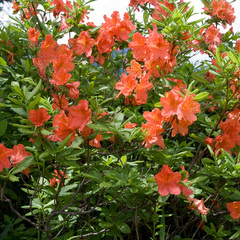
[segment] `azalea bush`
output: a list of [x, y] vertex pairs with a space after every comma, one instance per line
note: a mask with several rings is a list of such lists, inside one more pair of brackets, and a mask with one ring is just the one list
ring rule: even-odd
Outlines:
[[[1, 28], [0, 35], [0, 195], [1, 206], [0, 239], [6, 239], [169, 239], [240, 239], [240, 195], [239, 187], [240, 167], [240, 101], [240, 81], [239, 77], [240, 57], [240, 34], [233, 29], [232, 25], [235, 20], [234, 9], [227, 0], [203, 0], [203, 18], [193, 21], [194, 8], [182, 0], [130, 0], [129, 11], [122, 16], [116, 11], [110, 16], [105, 16], [100, 27], [88, 21], [91, 1], [78, 0], [73, 2], [61, 0], [43, 1], [20, 0], [13, 3], [12, 24]], [[192, 61], [194, 55], [205, 55], [205, 61]], [[143, 21], [138, 21], [135, 16], [136, 11], [143, 13]]]

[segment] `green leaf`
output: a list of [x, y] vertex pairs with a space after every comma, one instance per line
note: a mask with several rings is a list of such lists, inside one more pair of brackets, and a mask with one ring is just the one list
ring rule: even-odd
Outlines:
[[149, 15], [149, 11], [147, 10], [145, 10], [143, 16], [144, 24], [146, 25], [148, 23]]
[[191, 180], [189, 180], [189, 183], [194, 184], [202, 182], [207, 180], [209, 178], [206, 176], [201, 176], [197, 177]]
[[124, 117], [124, 114], [122, 113], [117, 113], [112, 124], [116, 130], [117, 129], [121, 126], [121, 125], [123, 121]]
[[79, 145], [83, 142], [83, 138], [84, 137], [81, 136], [77, 137], [73, 142], [72, 141], [71, 148], [75, 148], [79, 147]]
[[29, 93], [27, 97], [27, 101], [28, 101], [34, 96], [38, 93], [42, 85], [42, 81], [40, 80], [36, 87], [34, 88], [32, 92]]
[[125, 155], [121, 157], [121, 162], [120, 160], [121, 164], [121, 167], [124, 167], [127, 161], [127, 156]]
[[239, 230], [229, 238], [230, 240], [235, 239], [237, 239], [240, 235], [240, 230]]
[[162, 107], [162, 106], [161, 102], [158, 102], [154, 104], [155, 109], [156, 108], [158, 108]]
[[209, 235], [213, 236], [214, 233], [213, 233], [212, 229], [211, 229], [207, 226], [205, 224], [204, 228], [205, 232]]
[[57, 152], [64, 148], [66, 146], [67, 146], [68, 143], [70, 138], [71, 138], [72, 134], [71, 134], [65, 138], [60, 144], [57, 148], [56, 151]]
[[16, 176], [12, 174], [9, 175], [9, 180], [12, 182], [18, 182], [19, 181], [19, 177]]
[[45, 129], [41, 129], [41, 134], [44, 135], [52, 135], [53, 133], [52, 132]]
[[8, 97], [9, 101], [10, 100], [15, 104], [21, 107], [25, 107], [25, 105], [20, 101], [18, 100], [20, 99], [11, 98], [13, 97]]
[[17, 82], [12, 82], [13, 87], [14, 85], [14, 90], [22, 97], [24, 97], [22, 90], [19, 86], [18, 84], [14, 84]]
[[[46, 2], [48, 3], [44, 3], [43, 6], [45, 10], [48, 10], [50, 6], [50, 2]], [[56, 7], [55, 4], [54, 6]]]
[[19, 131], [24, 134], [28, 135], [31, 134], [29, 135], [33, 134], [33, 135], [37, 132], [35, 131], [24, 128], [18, 128]]
[[15, 174], [24, 170], [30, 166], [34, 160], [34, 158], [31, 154], [30, 156], [28, 156], [23, 160], [16, 165], [13, 169], [12, 174]]
[[198, 75], [197, 74], [193, 74], [193, 78], [200, 82], [205, 83], [207, 84], [208, 82], [205, 78], [201, 77]]
[[92, 170], [88, 173], [85, 173], [81, 172], [80, 175], [86, 178], [89, 178], [99, 183], [102, 182], [102, 175], [98, 172], [100, 171]]
[[87, 91], [89, 92], [87, 93], [91, 93], [94, 87], [94, 81], [91, 81], [89, 85]]
[[29, 110], [30, 110], [34, 108], [39, 102], [41, 99], [41, 94], [40, 93], [38, 94], [37, 95], [34, 100], [30, 103], [29, 102], [28, 109]]
[[50, 152], [51, 151], [47, 150], [43, 152], [39, 155], [39, 159], [43, 159], [49, 157], [50, 156]]
[[100, 130], [107, 131], [109, 130], [109, 128], [106, 124], [102, 123], [96, 123], [92, 124], [86, 124], [88, 127], [92, 129], [102, 131]]
[[127, 234], [130, 233], [130, 227], [125, 223], [121, 223], [117, 225], [118, 229], [123, 233]]
[[100, 183], [100, 187], [103, 188], [110, 188], [113, 184], [110, 182], [106, 182], [104, 181]]
[[5, 239], [5, 238], [7, 235], [9, 231], [13, 224], [14, 220], [13, 218], [12, 220], [4, 229], [0, 235], [0, 239], [3, 239], [1, 240]]
[[219, 45], [216, 50], [216, 57], [217, 65], [221, 68], [223, 68], [222, 62], [221, 59], [222, 61], [220, 53], [221, 47], [220, 46], [222, 45]]
[[181, 181], [186, 179], [188, 176], [188, 172], [185, 170], [184, 170], [180, 172], [181, 176]]
[[0, 136], [3, 136], [6, 131], [8, 123], [6, 119], [4, 119], [0, 121]]
[[238, 64], [236, 65], [240, 65], [238, 58], [236, 54], [236, 53], [231, 52], [227, 52], [228, 57], [229, 57], [232, 62]]
[[193, 97], [193, 100], [198, 101], [200, 101], [208, 97], [209, 95], [209, 93], [207, 92], [202, 92]]
[[26, 111], [24, 110], [26, 109], [20, 108], [11, 108], [13, 111], [20, 115], [24, 117], [28, 117], [28, 115]]
[[0, 65], [5, 66], [7, 65], [6, 61], [1, 57], [0, 58]]
[[167, 13], [172, 14], [172, 11], [167, 7], [163, 4], [160, 4], [159, 2], [159, 6], [161, 6]]

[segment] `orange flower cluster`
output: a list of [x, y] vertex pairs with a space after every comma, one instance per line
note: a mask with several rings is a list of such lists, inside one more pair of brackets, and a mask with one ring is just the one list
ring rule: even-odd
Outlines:
[[226, 204], [227, 208], [230, 213], [230, 215], [233, 219], [234, 221], [240, 218], [240, 201], [233, 201], [235, 202], [228, 203]]
[[[147, 73], [156, 77], [159, 77], [173, 71], [173, 67], [178, 64], [175, 55], [177, 52], [178, 46], [175, 47], [163, 38], [163, 34], [158, 34], [156, 26], [154, 26], [154, 30], [150, 32], [148, 38], [142, 35], [141, 33], [137, 32], [133, 35], [133, 40], [129, 44], [129, 48], [133, 50], [133, 56], [136, 61], [144, 62], [145, 69], [147, 70]], [[160, 75], [159, 69], [162, 71]]]
[[[82, 31], [77, 39], [71, 38], [68, 42], [73, 51], [78, 55], [85, 54], [85, 56], [89, 58], [91, 62], [96, 61], [101, 65], [103, 64], [105, 60], [104, 53], [112, 53], [112, 48], [115, 44], [115, 41], [124, 41], [128, 40], [130, 33], [137, 27], [132, 24], [132, 21], [130, 21], [130, 17], [128, 13], [125, 13], [123, 20], [121, 20], [119, 12], [116, 11], [115, 10], [109, 19], [105, 14], [104, 17], [105, 23], [102, 24], [102, 28], [98, 31], [98, 35], [96, 39], [91, 38], [88, 31]], [[97, 48], [97, 52], [92, 57], [92, 50], [95, 45]]]
[[239, 136], [240, 130], [240, 110], [236, 107], [233, 111], [228, 114], [227, 118], [224, 122], [222, 121], [221, 120], [220, 127], [222, 133], [216, 136], [215, 139], [208, 137], [206, 138], [205, 143], [209, 145], [214, 151], [218, 155], [222, 148], [223, 149], [229, 153], [231, 154], [231, 149], [233, 149], [236, 145], [240, 146], [240, 134]]
[[226, 20], [228, 24], [232, 25], [232, 24], [235, 20], [236, 17], [234, 15], [234, 9], [230, 3], [225, 0], [214, 0], [211, 2], [211, 6], [205, 7], [203, 9], [207, 14], [213, 17], [215, 16], [219, 19]]
[[33, 109], [29, 111], [29, 117], [30, 121], [34, 124], [35, 127], [40, 126], [42, 126], [44, 123], [45, 122], [51, 118], [51, 116], [47, 114], [47, 109], [46, 109], [42, 107], [36, 110]]
[[64, 14], [68, 14], [69, 13], [66, 7], [66, 6], [70, 9], [72, 10], [73, 7], [71, 1], [67, 0], [66, 1], [66, 2], [65, 4], [63, 0], [55, 0], [51, 1], [50, 5], [53, 6], [55, 5], [55, 8], [52, 10], [54, 17], [58, 16], [62, 11]]
[[[4, 168], [10, 168], [11, 166], [15, 167], [18, 163], [24, 160], [27, 156], [31, 155], [30, 153], [26, 151], [24, 145], [20, 144], [16, 145], [14, 145], [13, 149], [9, 149], [5, 147], [1, 142], [0, 145], [0, 171], [3, 171]], [[29, 167], [22, 172], [23, 173], [27, 176], [28, 176], [29, 172], [30, 172]]]
[[200, 112], [200, 104], [193, 100], [194, 94], [190, 95], [186, 95], [184, 96], [179, 93], [177, 89], [181, 90], [182, 85], [176, 87], [172, 90], [170, 92], [166, 92], [164, 97], [159, 98], [163, 108], [161, 111], [156, 108], [151, 112], [144, 112], [143, 116], [147, 120], [147, 124], [142, 124], [142, 130], [146, 131], [145, 138], [143, 144], [146, 148], [152, 147], [153, 143], [157, 145], [161, 148], [165, 148], [161, 134], [164, 132], [163, 123], [170, 123], [172, 127], [172, 138], [179, 132], [183, 136], [188, 133], [188, 126], [192, 125], [197, 119], [196, 114]]
[[[199, 200], [195, 198], [191, 198], [190, 195], [193, 195], [193, 190], [182, 184], [181, 181], [187, 184], [188, 180], [188, 177], [182, 181], [181, 178], [181, 173], [177, 172], [173, 172], [171, 168], [167, 165], [163, 165], [163, 167], [161, 171], [157, 174], [156, 174], [154, 178], [158, 186], [158, 191], [161, 196], [167, 196], [170, 192], [170, 194], [179, 195], [182, 193], [186, 196], [188, 201], [193, 203], [192, 204], [189, 208], [192, 209], [198, 209], [200, 213], [206, 215], [209, 210], [209, 209], [204, 206], [204, 199]], [[184, 172], [185, 168], [183, 166], [181, 167]]]
[[59, 127], [55, 130], [54, 131], [55, 133], [58, 138], [55, 140], [63, 140], [68, 136], [72, 133], [72, 135], [69, 141], [69, 144], [76, 139], [76, 131], [82, 131], [90, 119], [91, 117], [91, 111], [88, 107], [88, 101], [84, 100], [80, 100], [77, 106], [72, 105], [68, 108], [67, 109], [68, 114], [66, 116], [66, 112], [62, 109], [59, 114], [54, 115], [53, 126], [54, 127]]
[[[129, 74], [130, 75], [126, 75], [124, 72], [119, 82], [116, 83], [115, 88], [115, 89], [120, 90], [120, 91], [116, 97], [117, 99], [122, 93], [126, 98], [126, 102], [127, 104], [130, 100], [131, 101], [129, 97], [128, 96], [132, 95], [133, 91], [135, 91], [134, 99], [132, 101], [133, 104], [141, 105], [146, 103], [148, 97], [147, 90], [151, 90], [151, 89], [153, 85], [149, 80], [150, 76], [144, 71], [142, 75], [142, 72], [141, 65], [137, 62], [134, 60], [131, 61], [131, 66], [126, 68], [126, 70]], [[138, 84], [138, 80], [140, 80], [139, 82]]]
[[61, 182], [61, 178], [67, 178], [67, 177], [64, 173], [64, 172], [60, 170], [58, 172], [55, 168], [54, 173], [52, 173], [53, 176], [57, 176], [55, 177], [54, 177], [51, 179], [49, 179], [50, 185], [52, 188], [55, 184], [59, 184]]
[[136, 29], [136, 25], [135, 27], [130, 19], [129, 13], [124, 13], [124, 15], [123, 20], [121, 20], [119, 12], [116, 11], [115, 10], [109, 19], [105, 14], [104, 17], [105, 23], [102, 24], [102, 28], [98, 31], [98, 36], [96, 40], [96, 44], [98, 52], [98, 56], [94, 58], [99, 64], [103, 64], [105, 60], [103, 53], [111, 53], [112, 49], [112, 48], [115, 44], [115, 41], [126, 41], [129, 39], [129, 35], [132, 31]]
[[[89, 145], [97, 148], [101, 148], [101, 143], [100, 143], [103, 139], [101, 134], [97, 134], [95, 138], [92, 140], [88, 141], [88, 143]], [[86, 139], [88, 139], [88, 136], [94, 133], [94, 130], [89, 128], [89, 127], [85, 125], [85, 126], [81, 132], [81, 135]], [[89, 124], [93, 123], [91, 122], [91, 121], [87, 123]]]
[[152, 110], [152, 112], [146, 111], [143, 113], [143, 117], [147, 120], [147, 123], [143, 124], [142, 123], [142, 127], [143, 131], [146, 131], [145, 137], [143, 143], [142, 143], [145, 147], [146, 148], [151, 148], [153, 145], [153, 143], [164, 149], [165, 145], [164, 144], [163, 139], [161, 135], [164, 131], [163, 126], [163, 118], [161, 112], [158, 108], [156, 108]]
[[66, 84], [72, 75], [67, 73], [68, 71], [72, 71], [75, 65], [72, 62], [73, 59], [72, 54], [72, 50], [71, 50], [66, 46], [68, 45], [62, 44], [60, 47], [57, 42], [53, 40], [52, 34], [48, 34], [45, 38], [41, 45], [41, 48], [38, 54], [38, 58], [33, 58], [33, 62], [36, 67], [38, 67], [40, 76], [44, 76], [45, 78], [45, 70], [47, 66], [51, 63], [53, 63], [53, 67], [54, 71], [53, 80], [51, 80], [51, 83], [57, 86]]
[[[169, 17], [169, 15], [171, 15], [158, 4], [162, 4], [166, 7], [171, 11], [173, 12], [176, 7], [176, 5], [172, 3], [167, 0], [131, 0], [129, 4], [130, 7], [134, 7], [138, 10], [137, 6], [138, 4], [142, 6], [143, 5], [147, 3], [148, 3], [154, 6], [155, 10], [153, 14], [152, 15], [153, 18], [158, 20], [161, 21], [162, 19], [161, 15], [165, 17]], [[185, 2], [182, 0], [180, 0], [179, 5], [179, 6]], [[184, 12], [186, 12], [188, 8], [187, 6], [184, 10]]]
[[36, 31], [34, 26], [34, 28], [29, 27], [28, 34], [31, 45], [31, 47], [37, 46], [38, 42], [39, 34], [40, 36], [40, 31]]

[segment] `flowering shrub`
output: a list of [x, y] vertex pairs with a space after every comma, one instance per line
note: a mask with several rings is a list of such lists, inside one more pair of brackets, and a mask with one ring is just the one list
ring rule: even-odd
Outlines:
[[[235, 20], [234, 9], [227, 0], [202, 0], [204, 12], [209, 18], [190, 21], [194, 8], [182, 0], [129, 0], [130, 11], [122, 16], [116, 11], [110, 16], [105, 15], [101, 27], [88, 21], [89, 6], [85, 0], [70, 1], [66, 0], [38, 1], [23, 0], [13, 2], [14, 15], [12, 25], [0, 28], [0, 197], [1, 204], [0, 239], [199, 239], [239, 239], [240, 197], [238, 180], [240, 176], [240, 105], [239, 101], [240, 87], [239, 71], [240, 63], [240, 36], [231, 26]], [[190, 57], [194, 54], [206, 54], [209, 60], [192, 62]], [[136, 21], [135, 14], [136, 10], [143, 11], [143, 22]], [[219, 26], [224, 26], [227, 30], [224, 34]]]

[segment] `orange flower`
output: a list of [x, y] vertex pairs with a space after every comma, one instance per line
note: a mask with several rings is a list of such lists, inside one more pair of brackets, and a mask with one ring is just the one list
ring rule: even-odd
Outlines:
[[77, 106], [71, 105], [68, 110], [69, 111], [69, 115], [70, 125], [73, 129], [81, 131], [90, 119], [91, 117], [91, 109], [88, 108], [88, 101], [84, 100], [80, 100]]
[[53, 61], [53, 68], [55, 72], [57, 72], [61, 70], [62, 68], [66, 70], [66, 72], [69, 72], [73, 70], [76, 64], [72, 63], [73, 58], [72, 55], [72, 50], [67, 49], [67, 52], [62, 53], [60, 52], [62, 50], [58, 49], [60, 50], [58, 55]]
[[161, 135], [164, 131], [162, 123], [163, 119], [162, 118], [161, 112], [158, 108], [154, 108], [152, 112], [145, 112], [144, 111], [143, 116], [147, 121], [147, 123], [146, 124], [142, 124], [142, 130], [147, 132], [146, 133], [143, 143], [142, 144], [146, 147], [144, 148], [148, 148], [152, 147], [153, 143], [164, 149], [165, 145], [164, 144], [163, 139]]
[[114, 37], [109, 34], [107, 33], [109, 32], [101, 31], [98, 36], [96, 40], [96, 44], [98, 51], [100, 54], [107, 53], [111, 53], [112, 49], [112, 47], [113, 47], [115, 43], [113, 38]]
[[215, 153], [219, 152], [218, 151], [218, 150], [223, 149], [229, 153], [230, 155], [231, 153], [230, 149], [233, 149], [236, 145], [234, 141], [232, 141], [232, 139], [229, 135], [224, 133], [223, 135], [217, 135], [215, 139], [216, 142], [215, 147]]
[[54, 115], [53, 123], [53, 127], [58, 127], [58, 128], [54, 130], [54, 131], [58, 138], [59, 138], [62, 140], [63, 140], [68, 136], [71, 134], [73, 134], [72, 135], [69, 141], [69, 144], [76, 139], [75, 133], [75, 129], [70, 125], [70, 121], [63, 110], [61, 110], [59, 114]]
[[130, 74], [134, 75], [139, 78], [141, 77], [142, 70], [141, 69], [141, 65], [137, 62], [135, 60], [131, 60], [130, 65], [131, 63], [131, 66], [126, 68], [126, 71]]
[[[51, 11], [53, 11], [54, 18], [55, 17], [61, 13], [62, 12], [66, 13], [68, 12], [65, 7], [65, 2], [64, 4], [63, 0], [53, 0], [50, 5], [52, 6], [55, 5], [55, 8]], [[68, 4], [68, 6], [71, 10], [72, 7], [73, 6]], [[69, 2], [71, 1], [66, 1]]]
[[[16, 145], [14, 145], [10, 160], [13, 165], [14, 168], [19, 162], [20, 162], [24, 160], [27, 156], [31, 155], [30, 153], [26, 151], [24, 145], [20, 144]], [[23, 173], [28, 177], [29, 172], [30, 172], [29, 168], [27, 168], [21, 173]]]
[[166, 118], [167, 119], [174, 116], [175, 114], [176, 116], [179, 111], [179, 106], [182, 101], [183, 101], [183, 97], [180, 94], [173, 90], [171, 90], [171, 91], [164, 94], [164, 97], [161, 97], [160, 100], [161, 103], [163, 108], [161, 111], [162, 116]]
[[128, 122], [128, 123], [124, 125], [125, 128], [130, 129], [134, 128], [134, 127], [138, 125], [136, 123], [132, 123]]
[[71, 83], [67, 83], [66, 85], [66, 89], [67, 87], [68, 92], [67, 94], [69, 98], [71, 98], [75, 100], [78, 99], [79, 95], [79, 91], [78, 88], [80, 84], [80, 82], [77, 82], [75, 81]]
[[234, 221], [238, 219], [239, 217], [240, 219], [240, 201], [233, 201], [235, 202], [228, 203], [226, 204], [227, 208], [230, 213], [230, 215], [233, 219]]
[[220, 39], [222, 36], [220, 32], [220, 29], [215, 28], [214, 24], [213, 24], [209, 27], [208, 27], [203, 37], [203, 38], [206, 42], [208, 44], [221, 44], [222, 41]]
[[240, 40], [239, 38], [236, 42], [235, 50], [239, 52], [240, 50]]
[[[54, 179], [49, 179], [50, 185], [52, 188], [55, 184], [59, 184], [60, 183], [62, 178], [67, 178], [67, 177], [64, 173], [64, 172], [60, 170], [58, 172], [55, 168], [54, 173], [52, 173], [53, 176], [57, 176], [52, 178]], [[63, 182], [62, 185], [63, 187]]]
[[201, 112], [200, 108], [200, 104], [197, 102], [193, 100], [194, 95], [187, 95], [180, 104], [179, 104], [177, 113], [179, 120], [191, 121], [195, 121], [197, 120], [196, 113], [200, 113]]
[[81, 55], [84, 53], [85, 53], [86, 57], [90, 57], [92, 53], [92, 48], [95, 44], [95, 40], [94, 39], [90, 37], [90, 35], [88, 31], [82, 31], [77, 39], [73, 39], [73, 38], [68, 40], [69, 44], [72, 48], [73, 52], [74, 50], [76, 54]]
[[206, 136], [205, 143], [207, 145], [209, 145], [214, 151], [214, 147], [215, 143], [213, 138], [207, 137]]
[[198, 209], [201, 214], [206, 215], [207, 215], [207, 212], [211, 209], [206, 208], [204, 205], [204, 198], [203, 198], [200, 200], [199, 200], [195, 198], [194, 197], [192, 205], [189, 207], [191, 210]]
[[97, 148], [101, 148], [101, 146], [100, 141], [104, 140], [102, 139], [102, 135], [98, 134], [97, 134], [95, 138], [96, 139], [94, 139], [90, 141], [89, 140], [89, 145]]
[[30, 153], [26, 151], [24, 145], [20, 144], [16, 145], [14, 145], [10, 160], [13, 165], [14, 166], [15, 166], [20, 162], [24, 160], [27, 156], [31, 155]]
[[131, 94], [137, 85], [137, 81], [135, 77], [136, 76], [131, 75], [127, 75], [124, 73], [123, 73], [121, 78], [120, 81], [115, 84], [115, 89], [120, 90], [116, 97], [117, 99], [122, 93], [125, 97], [126, 96], [132, 95]]
[[52, 76], [54, 78], [50, 80], [51, 83], [56, 86], [64, 85], [68, 82], [72, 75], [69, 72], [68, 74], [65, 68], [62, 68], [58, 71], [53, 73]]
[[120, 12], [114, 11], [110, 18], [106, 18], [108, 17], [105, 15], [104, 16], [105, 23], [102, 24], [102, 30], [109, 33], [111, 36], [115, 36], [117, 40], [121, 40], [120, 39], [124, 41], [128, 40], [130, 32], [131, 33], [135, 28], [136, 30], [136, 26], [134, 26], [130, 20], [130, 18], [129, 13], [124, 13], [124, 17], [122, 21], [121, 20], [119, 13]]
[[36, 44], [37, 46], [39, 35], [40, 35], [40, 31], [36, 31], [34, 26], [34, 28], [29, 27], [28, 33], [29, 39], [32, 45], [34, 46]]
[[53, 105], [52, 106], [53, 110], [59, 109], [60, 110], [67, 110], [68, 108], [69, 103], [65, 95], [63, 94], [64, 95], [60, 95], [52, 94], [52, 95], [54, 99]]
[[62, 17], [61, 15], [61, 25], [59, 29], [59, 31], [62, 31], [66, 29], [70, 26], [72, 25], [68, 24], [67, 23], [65, 17]]
[[51, 118], [51, 116], [47, 114], [47, 109], [46, 109], [42, 107], [36, 110], [33, 109], [29, 111], [29, 117], [30, 121], [34, 124], [35, 128], [37, 126], [42, 126], [45, 122]]
[[167, 165], [163, 165], [162, 171], [157, 174], [156, 174], [154, 178], [158, 186], [158, 191], [161, 196], [167, 196], [170, 192], [170, 194], [179, 195], [181, 192], [181, 188], [180, 188], [178, 183], [181, 181], [181, 174], [178, 172], [173, 172], [171, 168]]
[[57, 42], [53, 40], [53, 36], [50, 34], [48, 34], [45, 38], [45, 39], [46, 40], [42, 41], [41, 48], [39, 54], [38, 53], [39, 58], [43, 59], [49, 63], [57, 57], [58, 44]]
[[164, 39], [162, 34], [158, 34], [158, 31], [156, 27], [153, 28], [155, 29], [151, 32], [147, 41], [147, 45], [149, 50], [150, 50], [150, 60], [154, 61], [160, 58], [160, 59], [165, 60], [169, 58], [169, 54], [170, 46], [169, 42], [165, 40]]
[[143, 36], [142, 35], [142, 34], [138, 32], [134, 33], [134, 34], [131, 42], [129, 44], [129, 48], [133, 50], [133, 57], [138, 61], [144, 61], [146, 57], [147, 47], [147, 43], [146, 45], [147, 38]]
[[[158, 59], [154, 61], [150, 60], [146, 60], [145, 62], [145, 66], [148, 71], [149, 76], [150, 75], [153, 75], [155, 77], [159, 77], [163, 74], [165, 73], [166, 67], [165, 65], [166, 61], [162, 59]], [[159, 68], [162, 71], [160, 76]]]
[[46, 39], [42, 42], [40, 52], [39, 50], [38, 58], [33, 58], [33, 64], [40, 69], [39, 70], [40, 75], [44, 76], [45, 78], [45, 70], [48, 65], [58, 56], [58, 47], [59, 47], [56, 41], [54, 41], [52, 36], [53, 35], [49, 34], [44, 38]]
[[19, 4], [15, 2], [17, 1], [13, 1], [12, 4], [13, 4], [12, 9], [14, 9], [14, 12], [12, 13], [16, 14], [20, 9], [19, 5], [17, 5]]
[[[155, 5], [155, 10], [152, 16], [154, 18], [160, 21], [162, 20], [162, 18], [159, 14], [163, 15], [165, 17], [169, 17], [169, 13], [162, 8], [162, 7], [158, 4]], [[160, 3], [164, 5], [171, 11], [173, 11], [175, 9], [175, 5], [166, 0], [162, 1], [164, 0], [161, 0]]]
[[0, 144], [0, 171], [3, 171], [4, 168], [10, 168], [11, 166], [9, 159], [9, 157], [10, 157], [12, 153], [12, 149], [9, 149], [5, 147], [1, 142]]
[[171, 124], [172, 128], [173, 128], [171, 136], [174, 137], [178, 132], [183, 136], [185, 136], [188, 132], [188, 126], [192, 125], [193, 122], [189, 121], [181, 120], [177, 120], [175, 117], [172, 122], [171, 122], [171, 119], [168, 121], [172, 123]]
[[151, 90], [151, 89], [153, 85], [152, 83], [147, 80], [149, 80], [149, 76], [145, 74], [141, 77], [140, 84], [138, 84], [135, 90], [136, 92], [135, 99], [134, 99], [137, 105], [145, 104], [147, 101], [148, 97], [147, 90]]
[[148, 0], [131, 0], [129, 4], [129, 7], [136, 7], [137, 5], [138, 4], [143, 5], [148, 2], [150, 1]]
[[231, 4], [226, 1], [227, 0], [221, 0], [219, 3], [219, 0], [213, 0], [211, 4], [212, 10], [212, 16], [216, 16], [220, 19], [226, 20], [231, 26], [233, 22], [234, 22], [236, 17], [234, 15], [234, 9]]

